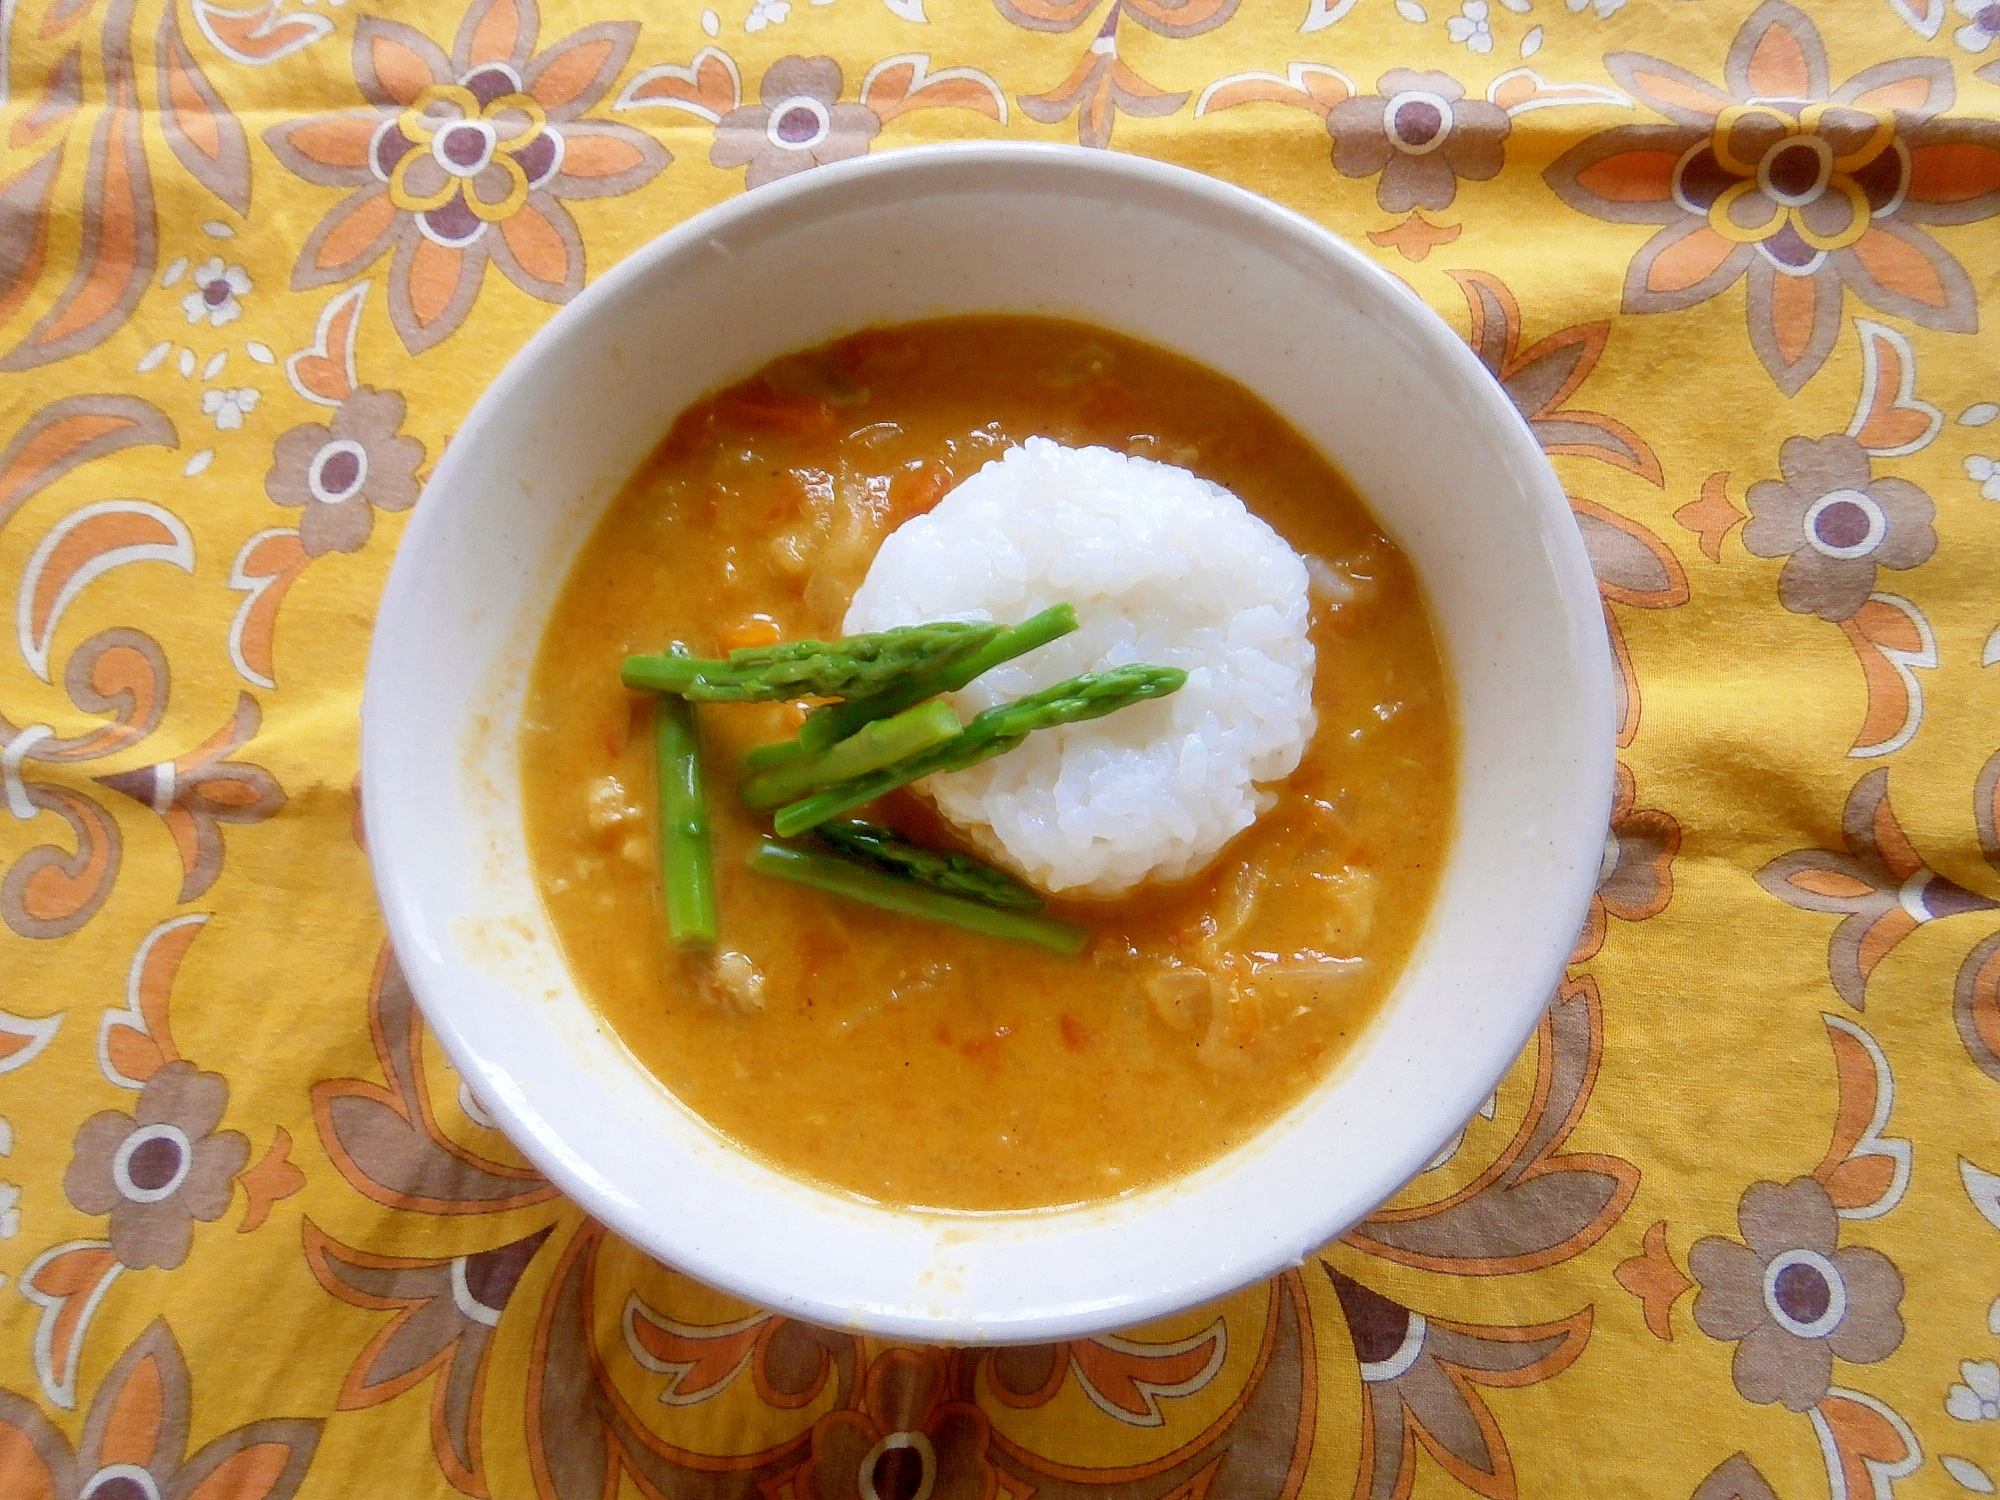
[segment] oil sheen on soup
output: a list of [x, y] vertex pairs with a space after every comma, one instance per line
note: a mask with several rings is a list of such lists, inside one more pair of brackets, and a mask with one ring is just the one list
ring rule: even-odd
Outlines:
[[[1012, 1211], [1107, 1198], [1187, 1174], [1245, 1143], [1328, 1076], [1393, 989], [1424, 924], [1451, 834], [1455, 744], [1445, 672], [1416, 577], [1341, 475], [1267, 406], [1235, 383], [1178, 356], [1093, 328], [1046, 319], [950, 319], [867, 332], [777, 363], [688, 411], [614, 502], [572, 567], [534, 664], [521, 749], [530, 856], [542, 898], [579, 990], [647, 1069], [712, 1127], [782, 1172], [887, 1204]], [[679, 953], [666, 934], [657, 875], [648, 703], [619, 683], [622, 658], [682, 641], [699, 656], [779, 639], [832, 638], [882, 538], [1009, 447], [1035, 435], [1074, 447], [1100, 445], [1186, 468], [1231, 490], [1304, 557], [1311, 572], [1317, 732], [1271, 807], [1196, 877], [1111, 900], [1051, 900], [1047, 909], [1090, 930], [1076, 959], [866, 907], [750, 872], [745, 863], [769, 824], [741, 809], [734, 791], [744, 751], [794, 732], [802, 710], [788, 703], [700, 707], [721, 936], [714, 955]], [[898, 791], [866, 811], [925, 843], [966, 848], [918, 795]], [[1202, 982], [1217, 948], [1254, 959], [1308, 950], [1360, 960], [1303, 978], [1281, 962], [1237, 966], [1257, 979]]]

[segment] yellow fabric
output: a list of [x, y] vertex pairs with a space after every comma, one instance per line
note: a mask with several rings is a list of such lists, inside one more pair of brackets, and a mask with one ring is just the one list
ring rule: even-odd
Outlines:
[[[1908, 1497], [1992, 1492], [2000, 1465], [2000, 881], [2000, 476], [2000, 46], [1983, 0], [1771, 0], [730, 0], [620, 9], [601, 0], [364, 3], [26, 0], [0, 8], [8, 93], [0, 230], [0, 578], [16, 625], [0, 669], [0, 953], [0, 1494], [276, 1496], [919, 1495]], [[1188, 165], [1270, 195], [1355, 240], [1465, 333], [1531, 420], [1575, 499], [1625, 673], [1624, 777], [1596, 912], [1538, 1042], [1451, 1153], [1374, 1219], [1285, 1277], [1122, 1338], [994, 1355], [897, 1350], [764, 1317], [647, 1262], [556, 1197], [487, 1126], [423, 1034], [384, 942], [356, 826], [357, 707], [371, 614], [417, 484], [503, 360], [586, 278], [695, 211], [813, 162], [930, 140], [1009, 138], [1104, 144]]]

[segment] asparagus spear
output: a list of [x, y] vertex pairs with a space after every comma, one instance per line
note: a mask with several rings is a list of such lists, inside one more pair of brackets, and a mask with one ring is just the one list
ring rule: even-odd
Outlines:
[[895, 713], [935, 695], [958, 690], [992, 668], [1077, 629], [1074, 607], [1066, 603], [1052, 606], [1016, 626], [1001, 628], [994, 636], [963, 659], [912, 674], [907, 680], [872, 697], [823, 706], [810, 714], [798, 733], [798, 743], [808, 750], [821, 750], [857, 732], [864, 722]]
[[740, 765], [746, 775], [797, 761], [813, 753], [795, 738], [768, 743], [754, 747], [743, 755]]
[[862, 775], [939, 745], [959, 734], [962, 725], [954, 709], [941, 699], [934, 698], [892, 717], [870, 721], [853, 735], [826, 750], [757, 773], [742, 783], [738, 793], [745, 806], [756, 811], [768, 810], [808, 794], [817, 789]]
[[1006, 628], [995, 624], [942, 621], [847, 637], [833, 642], [803, 641], [738, 649], [721, 661], [669, 655], [627, 657], [621, 676], [627, 686], [676, 694], [698, 702], [750, 702], [806, 697], [865, 698], [897, 686], [912, 674], [943, 670], [978, 651]]
[[1041, 896], [1005, 872], [965, 854], [927, 849], [912, 843], [888, 827], [861, 821], [822, 823], [816, 832], [840, 852], [886, 867], [930, 888], [1003, 909], [1033, 911], [1044, 905]]
[[788, 879], [884, 909], [943, 922], [997, 938], [1040, 945], [1070, 958], [1080, 952], [1088, 933], [1078, 925], [1028, 913], [1002, 910], [923, 886], [910, 879], [862, 864], [793, 847], [769, 838], [761, 842], [749, 865], [759, 873]]
[[976, 716], [958, 735], [931, 749], [836, 785], [778, 809], [773, 822], [779, 837], [789, 838], [907, 783], [935, 774], [964, 769], [1012, 749], [1035, 730], [1097, 718], [1144, 700], [1177, 692], [1187, 676], [1182, 670], [1137, 663], [1079, 676], [1013, 702], [989, 709]]
[[698, 737], [692, 705], [680, 697], [661, 696], [655, 707], [657, 783], [657, 817], [663, 890], [670, 935], [680, 945], [713, 944], [717, 933], [714, 886], [707, 813], [703, 794]]

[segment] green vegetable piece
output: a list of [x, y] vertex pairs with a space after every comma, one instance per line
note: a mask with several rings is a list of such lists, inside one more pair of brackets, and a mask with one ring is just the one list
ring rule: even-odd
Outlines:
[[885, 866], [931, 888], [1001, 909], [1029, 911], [1039, 910], [1045, 903], [1036, 892], [1009, 874], [971, 856], [960, 853], [934, 850], [911, 843], [891, 828], [862, 821], [822, 823], [816, 831], [820, 837], [843, 854]]
[[902, 684], [874, 697], [823, 706], [810, 713], [797, 738], [809, 750], [821, 750], [857, 732], [864, 722], [895, 713], [935, 695], [959, 690], [992, 668], [1074, 631], [1078, 626], [1073, 606], [1066, 603], [1052, 606], [1016, 626], [1003, 628], [990, 640], [959, 662], [914, 675]]
[[746, 775], [799, 760], [812, 753], [795, 738], [757, 746], [745, 753], [740, 762], [741, 768]]
[[866, 864], [798, 848], [767, 838], [750, 859], [750, 867], [758, 873], [790, 880], [900, 914], [927, 918], [1004, 940], [1038, 945], [1068, 957], [1076, 957], [1087, 939], [1087, 931], [1079, 925], [1038, 915], [998, 909], [924, 886], [909, 878]]
[[661, 696], [655, 707], [657, 818], [663, 892], [670, 934], [676, 945], [713, 945], [717, 935], [714, 881], [707, 811], [703, 793], [698, 734], [692, 705], [679, 697]]
[[780, 808], [773, 819], [780, 838], [790, 838], [900, 786], [932, 775], [964, 769], [1012, 749], [1033, 731], [1098, 718], [1134, 704], [1173, 693], [1185, 683], [1184, 671], [1139, 663], [1081, 675], [1021, 699], [986, 710], [974, 718], [959, 735], [934, 748], [834, 786]]
[[745, 806], [756, 812], [774, 808], [820, 788], [857, 777], [942, 744], [959, 734], [962, 725], [955, 711], [942, 699], [934, 698], [892, 717], [872, 721], [852, 736], [822, 752], [756, 773], [742, 784], [738, 792]]
[[914, 673], [942, 670], [975, 653], [1006, 628], [995, 624], [943, 621], [842, 638], [834, 642], [802, 641], [735, 650], [725, 660], [699, 659], [674, 655], [637, 655], [626, 658], [621, 675], [626, 686], [676, 694], [697, 702], [771, 701], [804, 697], [867, 698], [898, 686]]

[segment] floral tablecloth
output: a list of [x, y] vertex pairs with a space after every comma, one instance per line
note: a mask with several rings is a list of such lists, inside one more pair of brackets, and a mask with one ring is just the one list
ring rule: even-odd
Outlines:
[[[1645, 1495], [1690, 1500], [1864, 1500], [1994, 1494], [2000, 1466], [2000, 342], [2000, 4], [1967, 0], [963, 0], [714, 0], [620, 8], [604, 0], [5, 0], [0, 5], [0, 580], [12, 620], [0, 683], [0, 1494], [127, 1500], [380, 1496], [1157, 1500]], [[707, 205], [815, 165], [923, 140], [1064, 140], [1178, 161], [1271, 195], [1354, 239], [1461, 330], [1553, 456], [1591, 553], [1622, 678], [1619, 793], [1591, 918], [1534, 1044], [1479, 1117], [1392, 1205], [1296, 1270], [1214, 1305], [1114, 1337], [999, 1353], [894, 1347], [761, 1314], [649, 1262], [564, 1201], [511, 1150], [429, 1041], [384, 937], [356, 824], [357, 704], [373, 606], [420, 483], [483, 383], [552, 310], [639, 243]]]

